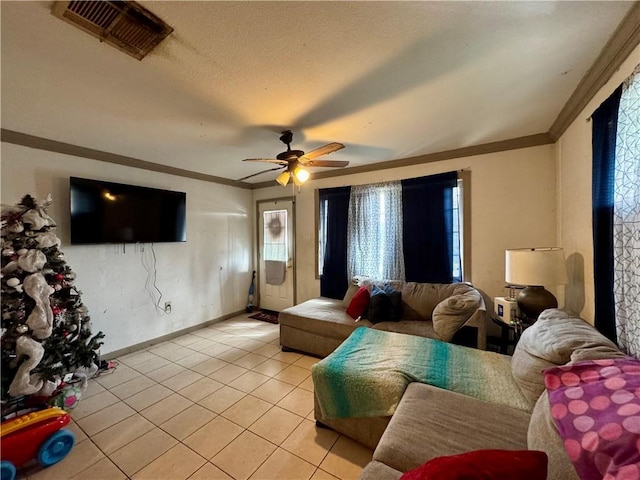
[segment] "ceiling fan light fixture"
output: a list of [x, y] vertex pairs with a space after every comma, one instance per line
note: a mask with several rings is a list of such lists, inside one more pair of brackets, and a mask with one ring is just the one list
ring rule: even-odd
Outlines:
[[294, 181], [296, 180], [302, 184], [306, 182], [309, 178], [310, 176], [309, 172], [305, 169], [301, 167], [296, 167], [294, 171]]
[[285, 186], [289, 183], [290, 175], [289, 171], [283, 171], [282, 173], [277, 176], [276, 180], [280, 185]]
[[276, 181], [282, 186], [286, 186], [292, 180], [295, 186], [300, 186], [310, 179], [310, 173], [306, 167], [327, 167], [342, 168], [348, 166], [349, 161], [325, 160], [315, 160], [318, 156], [326, 155], [342, 149], [345, 145], [335, 142], [330, 143], [306, 153], [304, 151], [291, 149], [290, 145], [293, 134], [291, 130], [282, 131], [281, 141], [287, 145], [287, 150], [276, 155], [276, 158], [255, 158], [245, 159], [242, 161], [259, 162], [264, 162], [278, 165], [278, 167], [273, 168], [244, 177], [238, 181], [240, 181], [272, 171], [283, 169], [284, 171], [277, 176]]

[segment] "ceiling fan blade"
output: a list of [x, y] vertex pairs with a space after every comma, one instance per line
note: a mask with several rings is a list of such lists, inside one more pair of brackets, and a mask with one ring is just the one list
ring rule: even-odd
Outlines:
[[288, 163], [286, 160], [272, 159], [259, 158], [255, 158], [253, 159], [245, 159], [242, 161], [259, 162], [274, 163], [282, 165], [288, 165]]
[[325, 160], [311, 160], [304, 163], [304, 167], [345, 167], [349, 165], [349, 161]]
[[277, 170], [280, 170], [284, 167], [276, 167], [274, 168], [273, 168], [256, 173], [243, 177], [237, 180], [238, 181], [243, 181], [253, 177], [256, 176], [269, 172]]
[[346, 147], [343, 144], [335, 142], [323, 146], [309, 152], [300, 157], [299, 160], [304, 163], [319, 156], [329, 154], [344, 148]]

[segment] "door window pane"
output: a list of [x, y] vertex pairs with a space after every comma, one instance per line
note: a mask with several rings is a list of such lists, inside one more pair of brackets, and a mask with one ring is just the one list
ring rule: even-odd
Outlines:
[[263, 244], [264, 248], [263, 257], [265, 261], [269, 260], [276, 261], [288, 261], [288, 244], [287, 240], [288, 236], [288, 225], [287, 210], [275, 210], [273, 211], [265, 211], [263, 214]]

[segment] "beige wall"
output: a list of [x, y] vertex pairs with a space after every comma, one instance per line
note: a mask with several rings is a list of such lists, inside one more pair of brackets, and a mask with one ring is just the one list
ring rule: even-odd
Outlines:
[[592, 221], [592, 157], [591, 134], [592, 125], [589, 119], [593, 112], [633, 70], [640, 62], [640, 47], [637, 47], [608, 82], [589, 103], [554, 146], [558, 167], [558, 239], [567, 256], [570, 281], [566, 288], [566, 307], [593, 324], [594, 317], [594, 287]]
[[[422, 176], [454, 170], [467, 169], [471, 171], [471, 279], [474, 285], [491, 297], [504, 295], [504, 249], [531, 246], [552, 246], [556, 244], [556, 170], [552, 145], [503, 152], [346, 176], [322, 179], [305, 184], [296, 196], [297, 303], [319, 295], [319, 282], [315, 277], [315, 189], [356, 184], [364, 184]], [[254, 190], [254, 201], [291, 195], [293, 188], [278, 186]]]
[[[1, 143], [2, 204], [14, 204], [27, 192], [41, 199], [51, 192], [54, 202], [48, 212], [58, 224], [57, 230], [68, 264], [77, 274], [76, 286], [83, 292], [82, 299], [90, 312], [94, 331], [102, 330], [106, 335], [103, 355], [235, 312], [244, 310], [251, 273], [251, 265], [253, 210], [250, 190], [216, 184], [13, 145]], [[69, 246], [69, 175], [181, 191], [187, 193], [187, 241], [183, 243], [158, 243], [154, 245], [156, 259], [155, 266], [150, 245], [103, 245]], [[163, 294], [161, 306], [167, 301], [172, 301], [172, 313], [168, 315], [154, 308], [159, 296], [150, 283], [155, 267], [156, 285]]]

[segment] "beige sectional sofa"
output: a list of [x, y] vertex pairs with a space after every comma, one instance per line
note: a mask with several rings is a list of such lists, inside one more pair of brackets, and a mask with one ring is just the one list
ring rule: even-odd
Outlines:
[[387, 283], [402, 294], [402, 318], [398, 321], [384, 321], [374, 324], [365, 319], [356, 321], [346, 313], [346, 308], [360, 286], [352, 284], [342, 300], [320, 297], [312, 299], [281, 311], [279, 315], [280, 333], [280, 343], [283, 348], [300, 351], [323, 357], [331, 353], [359, 326], [365, 326], [377, 329], [427, 337], [449, 342], [453, 339], [456, 332], [464, 326], [471, 326], [477, 328], [477, 346], [482, 350], [486, 349], [486, 309], [483, 297], [475, 288], [466, 283], [440, 284], [392, 281]]
[[[492, 404], [463, 395], [420, 383], [410, 384], [388, 425], [384, 425], [384, 419], [342, 419], [334, 421], [321, 419], [317, 408], [315, 418], [366, 444], [377, 443], [372, 460], [362, 471], [361, 480], [396, 480], [405, 472], [417, 467], [432, 458], [480, 449], [539, 450], [546, 452], [549, 459], [549, 480], [574, 480], [578, 477], [566, 453], [551, 416], [547, 393], [544, 387], [542, 372], [545, 368], [582, 360], [623, 357], [623, 352], [586, 322], [557, 309], [544, 311], [536, 323], [524, 332], [516, 348], [511, 362], [515, 387], [519, 392], [504, 391], [504, 395], [524, 394], [530, 404], [530, 411], [523, 411]], [[382, 435], [378, 443], [375, 437], [381, 430]]]

